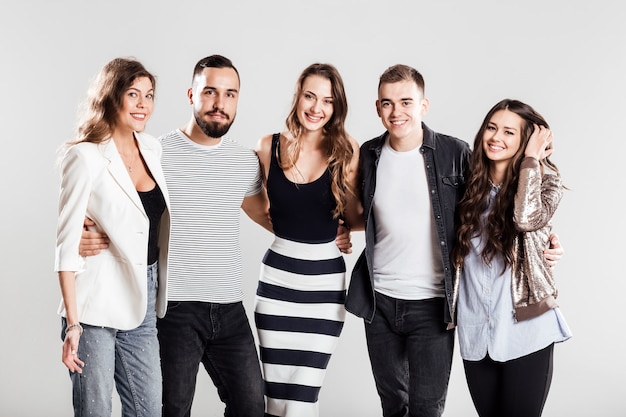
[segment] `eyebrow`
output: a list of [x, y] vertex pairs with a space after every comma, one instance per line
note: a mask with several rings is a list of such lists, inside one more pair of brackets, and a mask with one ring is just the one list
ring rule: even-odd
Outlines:
[[[141, 92], [141, 90], [135, 87], [129, 87], [128, 91], [133, 90], [139, 92]], [[147, 93], [154, 91], [154, 88], [150, 88], [148, 91], [147, 89]]]
[[[509, 130], [513, 130], [517, 131], [519, 129], [512, 127], [504, 126], [501, 128]], [[498, 126], [497, 124], [493, 122], [489, 122], [488, 125], [489, 126]]]
[[[410, 98], [401, 98], [398, 100], [399, 102], [406, 101], [414, 101], [414, 99], [409, 97]], [[381, 97], [380, 102], [392, 102], [392, 100], [388, 98], [382, 98]]]
[[[217, 87], [209, 86], [205, 86], [203, 89], [203, 91], [208, 90], [214, 90], [216, 91], [220, 89]], [[225, 90], [228, 92], [234, 92], [238, 93], [238, 89], [234, 88], [230, 88]]]
[[[316, 97], [318, 97], [316, 96], [318, 95], [313, 92], [309, 90], [304, 90], [303, 93], [307, 93], [312, 95]], [[325, 99], [331, 99], [332, 101], [333, 97], [332, 94], [331, 96], [323, 97]]]

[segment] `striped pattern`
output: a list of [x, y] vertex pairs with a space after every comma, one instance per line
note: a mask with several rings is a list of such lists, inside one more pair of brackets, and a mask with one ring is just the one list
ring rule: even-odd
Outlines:
[[161, 137], [163, 151], [162, 164], [170, 196], [171, 210], [171, 231], [169, 255], [168, 301], [196, 301], [220, 303], [240, 302], [244, 295], [242, 290], [243, 264], [239, 238], [241, 205], [244, 197], [258, 193], [262, 188], [260, 168], [255, 153], [228, 138], [223, 138], [219, 146], [207, 147], [194, 143], [177, 129]]
[[255, 318], [260, 344], [260, 356], [263, 367], [266, 395], [266, 415], [286, 417], [312, 417], [318, 415], [318, 396], [331, 355], [337, 345], [345, 317], [345, 263], [334, 241], [321, 244], [310, 244], [291, 241], [277, 237], [263, 259], [255, 306]]

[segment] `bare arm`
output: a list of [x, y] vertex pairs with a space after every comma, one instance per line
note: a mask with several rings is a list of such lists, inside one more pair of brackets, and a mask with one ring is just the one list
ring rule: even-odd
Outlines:
[[265, 189], [262, 190], [262, 191], [254, 195], [250, 196], [244, 198], [241, 207], [250, 219], [273, 234], [273, 230], [269, 214], [269, 203]]
[[[76, 305], [75, 284], [75, 273], [68, 271], [59, 271], [59, 280], [65, 308], [67, 325], [79, 324], [79, 322]], [[77, 353], [80, 338], [82, 331], [80, 327], [74, 326], [67, 331], [64, 341], [62, 351], [62, 361], [71, 372], [75, 372], [82, 373], [82, 368], [85, 363], [78, 358]]]
[[346, 226], [351, 230], [364, 230], [364, 225], [363, 208], [361, 200], [359, 173], [359, 145], [357, 141], [351, 137], [350, 138], [354, 151], [350, 166], [348, 176], [348, 180], [355, 194], [347, 193], [347, 202], [344, 214]]
[[268, 169], [269, 169], [271, 146], [272, 135], [268, 135], [263, 137], [259, 140], [255, 149], [259, 161], [263, 179], [263, 190], [255, 195], [244, 198], [241, 206], [243, 210], [249, 218], [273, 234], [273, 229], [269, 212], [269, 202], [265, 188]]
[[351, 230], [364, 230], [364, 225], [363, 210], [360, 192], [359, 163], [359, 144], [351, 136], [350, 139], [354, 153], [350, 165], [350, 171], [348, 177], [350, 183], [355, 194], [348, 193], [347, 198], [346, 207], [344, 211], [344, 215], [345, 221], [341, 220], [337, 231], [337, 235], [335, 241], [338, 247], [343, 254], [352, 254]]

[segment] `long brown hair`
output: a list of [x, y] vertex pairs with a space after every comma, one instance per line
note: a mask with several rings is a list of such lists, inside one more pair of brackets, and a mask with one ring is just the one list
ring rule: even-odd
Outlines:
[[151, 81], [153, 89], [157, 88], [155, 76], [148, 72], [142, 64], [137, 60], [125, 58], [115, 58], [107, 63], [101, 70], [90, 86], [82, 111], [82, 116], [77, 127], [77, 137], [72, 143], [88, 142], [99, 143], [109, 138], [114, 128], [119, 111], [122, 107], [124, 94], [137, 78], [146, 77]]
[[[505, 99], [496, 104], [486, 115], [478, 132], [475, 137], [469, 167], [469, 174], [465, 192], [457, 207], [457, 239], [452, 252], [452, 260], [455, 266], [461, 266], [464, 258], [470, 251], [472, 238], [480, 233], [486, 243], [481, 254], [483, 261], [488, 264], [498, 253], [504, 257], [505, 266], [510, 265], [513, 259], [514, 242], [518, 233], [513, 222], [513, 213], [514, 197], [517, 190], [521, 164], [528, 141], [534, 129], [533, 124], [550, 128], [545, 119], [530, 106], [517, 100]], [[485, 131], [493, 115], [500, 110], [508, 110], [520, 116], [524, 121], [521, 132], [521, 144], [508, 166], [504, 179], [496, 196], [492, 209], [486, 219], [480, 220], [487, 207], [492, 185], [490, 181], [490, 161], [485, 154], [482, 143]], [[558, 174], [558, 168], [546, 157], [540, 162], [543, 168], [549, 168]]]
[[346, 207], [347, 193], [354, 195], [355, 191], [348, 180], [349, 167], [354, 151], [344, 126], [348, 110], [347, 101], [343, 81], [337, 69], [330, 64], [316, 63], [309, 66], [303, 71], [298, 79], [291, 110], [286, 120], [286, 126], [292, 137], [286, 137], [287, 144], [285, 152], [287, 156], [286, 160], [279, 159], [282, 170], [294, 167], [299, 155], [302, 126], [298, 118], [297, 111], [298, 102], [301, 96], [304, 83], [307, 78], [314, 75], [320, 76], [330, 81], [333, 103], [333, 114], [323, 128], [328, 165], [331, 175], [331, 189], [336, 202], [336, 207], [333, 214], [337, 217], [342, 214]]

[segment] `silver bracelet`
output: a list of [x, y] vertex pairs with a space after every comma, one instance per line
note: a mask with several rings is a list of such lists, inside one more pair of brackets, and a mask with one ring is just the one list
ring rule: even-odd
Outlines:
[[68, 325], [65, 330], [65, 332], [66, 336], [68, 332], [73, 331], [73, 329], [77, 328], [78, 329], [80, 334], [82, 335], [83, 331], [83, 328], [80, 323], [76, 323], [74, 324]]

